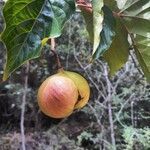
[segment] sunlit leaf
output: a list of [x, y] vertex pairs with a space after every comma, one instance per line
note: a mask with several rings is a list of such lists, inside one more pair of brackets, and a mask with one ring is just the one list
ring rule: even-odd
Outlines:
[[93, 28], [92, 28], [94, 33], [93, 44], [93, 54], [96, 52], [99, 46], [100, 40], [101, 42], [101, 38], [100, 34], [102, 30], [103, 26], [102, 21], [103, 23], [103, 13], [102, 8], [104, 4], [103, 5], [103, 0], [94, 0], [92, 1], [93, 11]]
[[129, 0], [121, 11], [120, 13], [123, 19], [123, 21], [129, 33], [131, 33], [135, 35], [135, 42], [136, 46], [135, 48], [137, 57], [144, 73], [148, 80], [149, 78], [150, 80], [150, 44], [149, 46], [150, 40], [150, 1], [148, 0]]

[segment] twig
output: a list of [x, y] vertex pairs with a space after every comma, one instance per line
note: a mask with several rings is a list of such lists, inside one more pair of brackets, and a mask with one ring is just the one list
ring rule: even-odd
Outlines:
[[25, 138], [24, 123], [25, 109], [26, 104], [26, 100], [28, 85], [28, 80], [29, 66], [29, 62], [27, 62], [25, 71], [24, 84], [24, 91], [22, 99], [21, 114], [21, 123], [20, 121], [21, 134], [22, 148], [22, 150], [26, 150], [25, 143]]
[[134, 101], [132, 101], [131, 104], [131, 122], [134, 129]]
[[118, 120], [120, 124], [124, 127], [126, 126], [122, 124], [124, 123], [121, 123], [119, 118], [125, 106], [132, 100], [133, 100], [133, 98], [135, 95], [135, 93], [132, 93], [129, 98], [125, 101], [126, 102], [122, 104], [120, 109], [116, 116], [116, 120], [115, 118], [114, 123]]
[[111, 102], [112, 98], [111, 85], [110, 81], [108, 77], [108, 73], [107, 66], [105, 66], [104, 69], [105, 76], [107, 84], [108, 90], [108, 95], [107, 99], [108, 103], [108, 111], [109, 119], [111, 134], [111, 139], [112, 145], [114, 150], [116, 150], [116, 143], [114, 129], [113, 117], [112, 108], [112, 100]]
[[98, 115], [96, 111], [90, 103], [87, 104], [93, 113], [96, 118], [97, 122], [99, 125], [99, 127], [100, 125], [102, 129], [102, 125], [101, 122], [99, 118], [99, 113]]

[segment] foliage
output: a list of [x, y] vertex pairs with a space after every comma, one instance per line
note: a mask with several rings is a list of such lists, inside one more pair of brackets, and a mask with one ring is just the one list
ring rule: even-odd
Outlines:
[[83, 131], [77, 138], [79, 146], [80, 145], [82, 145], [82, 141], [85, 140], [93, 140], [93, 135], [92, 134], [85, 131]]
[[[148, 80], [150, 79], [150, 63], [149, 58], [150, 54], [149, 50], [150, 48], [148, 42], [149, 44], [150, 38], [150, 31], [149, 27], [150, 23], [150, 1], [144, 0], [139, 0], [135, 2], [133, 1], [127, 1], [125, 6], [123, 7], [121, 11], [123, 19], [123, 20], [128, 31], [128, 32], [136, 35], [136, 37], [134, 39], [131, 35], [132, 43], [133, 41], [133, 46], [135, 50], [137, 57], [142, 68], [144, 73]], [[135, 25], [136, 23], [136, 27]]]
[[[137, 129], [136, 129], [132, 127], [126, 127], [125, 129], [124, 127], [123, 136], [124, 138], [126, 143], [125, 145], [125, 149], [128, 150], [132, 150], [135, 143], [138, 144], [139, 144], [139, 148], [140, 147], [142, 148], [140, 149], [148, 150], [150, 147], [150, 130], [149, 128]], [[141, 144], [143, 145], [140, 146], [140, 143]]]
[[[127, 41], [128, 33], [121, 19], [114, 16], [116, 21], [116, 34], [113, 38], [112, 44], [109, 49], [103, 55], [105, 60], [107, 60], [111, 69], [109, 73], [114, 74], [129, 58], [127, 62], [121, 70], [110, 79], [108, 75], [108, 66], [103, 60], [99, 59], [95, 60], [93, 64], [89, 64], [90, 55], [92, 52], [92, 47], [85, 37], [87, 36], [83, 19], [79, 13], [76, 13], [63, 28], [63, 33], [61, 37], [57, 39], [57, 49], [61, 59], [63, 66], [69, 70], [80, 72], [89, 81], [92, 93], [88, 105], [81, 110], [77, 111], [68, 118], [61, 120], [56, 120], [46, 117], [38, 110], [36, 93], [39, 86], [49, 75], [54, 74], [56, 70], [55, 59], [52, 53], [49, 52], [50, 47], [46, 45], [41, 53], [40, 59], [31, 60], [30, 63], [29, 79], [28, 84], [25, 117], [25, 127], [26, 145], [27, 149], [36, 149], [43, 150], [51, 148], [52, 149], [59, 149], [94, 150], [103, 149], [110, 150], [115, 149], [120, 150], [124, 149], [147, 150], [149, 149], [150, 133], [149, 129], [150, 115], [149, 109], [150, 103], [150, 86], [142, 76], [139, 69], [134, 50], [140, 50], [131, 47], [130, 51], [126, 51], [131, 43], [131, 40]], [[23, 81], [24, 76], [23, 72], [24, 68], [19, 68], [11, 77], [9, 81], [3, 82], [0, 85], [0, 149], [4, 150], [13, 149], [15, 150], [20, 148], [21, 137], [20, 130], [20, 117], [22, 98], [24, 92]], [[115, 1], [103, 0], [109, 9], [118, 12], [118, 6], [121, 10], [125, 4], [117, 5]], [[146, 50], [141, 53], [147, 61], [148, 57], [145, 55], [148, 51], [147, 42], [137, 35], [134, 40], [138, 37], [140, 42], [137, 46]], [[3, 73], [2, 68], [5, 52], [1, 44], [0, 45], [0, 77]], [[111, 138], [112, 132], [114, 130], [115, 147], [113, 146]], [[134, 5], [138, 4], [142, 1], [136, 0]], [[142, 12], [146, 12], [149, 8], [148, 8]], [[110, 109], [113, 113], [108, 113]], [[118, 4], [122, 2], [118, 0]], [[131, 7], [135, 9], [135, 5]], [[119, 46], [119, 50], [115, 48]], [[112, 116], [112, 121], [109, 120]], [[129, 52], [131, 54], [128, 58]], [[86, 21], [90, 23], [90, 20]]]
[[[141, 66], [144, 73], [148, 80], [150, 80], [149, 47], [149, 38], [150, 10], [150, 2], [146, 0], [139, 0], [135, 1], [131, 0], [117, 1], [114, 0], [110, 2], [106, 0], [102, 1], [93, 0], [91, 6], [91, 3], [83, 0], [77, 0], [76, 3], [84, 17], [91, 41], [93, 42], [93, 59], [97, 59], [102, 55], [107, 62], [110, 67], [110, 75], [114, 75], [126, 62], [129, 55], [129, 49], [133, 48]], [[3, 11], [6, 27], [1, 37], [6, 46], [7, 50], [7, 61], [4, 73], [3, 79], [6, 80], [10, 75], [13, 72], [19, 67], [27, 61], [40, 56], [42, 46], [49, 38], [56, 37], [60, 36], [65, 23], [75, 12], [75, 1], [73, 0], [52, 1], [42, 0], [34, 1], [28, 0], [24, 0], [24, 3], [21, 1], [8, 0], [5, 5]], [[128, 39], [128, 34], [131, 39], [130, 45], [129, 46]]]

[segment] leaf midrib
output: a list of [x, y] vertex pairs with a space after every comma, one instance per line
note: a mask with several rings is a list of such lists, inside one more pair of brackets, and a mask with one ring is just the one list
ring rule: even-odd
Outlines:
[[125, 17], [137, 19], [141, 19], [145, 20], [150, 21], [150, 20], [139, 16], [135, 16], [123, 14], [120, 16]]

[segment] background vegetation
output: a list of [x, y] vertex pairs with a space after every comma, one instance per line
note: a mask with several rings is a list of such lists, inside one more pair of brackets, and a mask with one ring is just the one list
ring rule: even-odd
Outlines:
[[[44, 47], [40, 58], [30, 61], [28, 75], [27, 94], [25, 110], [24, 123], [26, 142], [26, 150], [85, 150], [110, 150], [115, 149], [119, 150], [123, 149], [128, 150], [146, 150], [150, 149], [150, 107], [150, 86], [146, 81], [140, 68], [132, 51], [127, 63], [125, 65], [114, 77], [109, 78], [108, 73], [108, 66], [101, 58], [92, 64], [89, 63], [91, 51], [91, 46], [87, 39], [87, 35], [82, 17], [77, 13], [66, 25], [64, 29], [63, 34], [56, 42], [58, 51], [63, 65], [66, 69], [78, 72], [85, 76], [89, 82], [91, 89], [91, 96], [88, 105], [81, 110], [79, 110], [69, 117], [64, 119], [53, 119], [46, 116], [40, 112], [37, 103], [37, 89], [45, 78], [56, 72], [56, 68], [54, 56], [50, 53], [49, 46]], [[0, 150], [14, 150], [21, 149], [21, 136], [20, 131], [21, 121], [22, 103], [24, 92], [24, 77], [25, 67], [22, 67], [15, 72], [8, 81], [6, 81], [0, 84]], [[4, 57], [6, 52], [1, 42], [0, 47], [0, 80], [2, 79], [3, 69], [5, 59]], [[2, 31], [3, 24], [2, 17], [0, 17], [0, 31]], [[2, 3], [0, 1], [0, 8], [2, 7]]]

